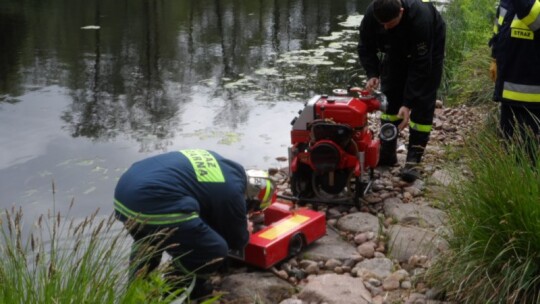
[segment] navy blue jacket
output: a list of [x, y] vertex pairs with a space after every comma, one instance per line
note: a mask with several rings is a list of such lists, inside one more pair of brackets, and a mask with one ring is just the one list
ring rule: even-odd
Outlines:
[[490, 43], [492, 47], [492, 56], [497, 60], [497, 79], [495, 84], [494, 99], [507, 104], [523, 106], [530, 108], [540, 109], [540, 3], [536, 0], [501, 0], [497, 10], [496, 23], [494, 29], [495, 33]]
[[[215, 152], [204, 150], [181, 150], [151, 157], [134, 163], [121, 177], [115, 189], [115, 207], [117, 219], [124, 220], [141, 216], [162, 218], [172, 214], [188, 214], [197, 213], [204, 222], [223, 237], [231, 249], [241, 249], [246, 245], [249, 239], [249, 234], [247, 230], [247, 215], [246, 204], [244, 196], [247, 178], [244, 169], [240, 164], [224, 158]], [[155, 226], [166, 227], [184, 225], [190, 225], [189, 221], [179, 223], [165, 222]]]

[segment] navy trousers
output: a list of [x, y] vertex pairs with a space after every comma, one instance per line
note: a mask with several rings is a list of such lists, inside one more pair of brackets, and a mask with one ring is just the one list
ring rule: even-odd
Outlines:
[[204, 282], [207, 275], [218, 270], [222, 265], [228, 253], [228, 246], [225, 240], [216, 232], [199, 218], [196, 218], [173, 227], [169, 227], [165, 228], [157, 226], [147, 225], [146, 226], [136, 225], [129, 229], [130, 233], [134, 240], [130, 257], [130, 281], [138, 274], [144, 275], [154, 270], [159, 266], [163, 252], [166, 252], [172, 257], [174, 268], [172, 272], [167, 274], [173, 276], [183, 276], [189, 274], [196, 274], [198, 282]]

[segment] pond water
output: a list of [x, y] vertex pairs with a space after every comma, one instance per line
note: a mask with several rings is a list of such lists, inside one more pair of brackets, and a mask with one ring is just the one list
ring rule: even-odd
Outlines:
[[276, 159], [286, 157], [290, 139], [290, 123], [306, 101], [316, 94], [329, 94], [334, 87], [346, 87], [353, 79], [360, 81], [362, 73], [356, 56], [357, 28], [369, 0], [268, 1], [240, 0], [202, 0], [198, 1], [148, 0], [111, 1], [97, 0], [2, 0], [0, 6], [0, 208], [23, 207], [26, 216], [35, 217], [52, 209], [66, 213], [72, 200], [71, 216], [85, 217], [97, 209], [104, 214], [111, 214], [114, 187], [119, 177], [133, 162], [154, 154], [188, 148], [204, 148], [214, 150], [251, 168], [287, 167], [288, 163]]

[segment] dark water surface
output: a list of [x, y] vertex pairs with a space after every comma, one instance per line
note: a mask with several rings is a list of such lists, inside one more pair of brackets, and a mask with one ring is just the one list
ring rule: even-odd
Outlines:
[[[358, 25], [369, 0], [266, 1], [244, 0], [185, 1], [169, 0], [90, 1], [74, 0], [0, 0], [0, 208], [22, 205], [30, 217], [45, 213], [55, 205], [56, 211], [65, 211], [73, 198], [75, 203], [71, 215], [84, 217], [99, 208], [101, 213], [108, 214], [112, 211], [112, 196], [117, 179], [134, 161], [162, 152], [188, 148], [205, 148], [214, 150], [251, 168], [287, 167], [288, 163], [276, 161], [277, 157], [286, 156], [289, 143], [290, 122], [312, 95], [327, 93], [333, 88], [346, 86], [354, 73], [360, 73], [355, 52]], [[53, 180], [57, 194], [52, 194]]]

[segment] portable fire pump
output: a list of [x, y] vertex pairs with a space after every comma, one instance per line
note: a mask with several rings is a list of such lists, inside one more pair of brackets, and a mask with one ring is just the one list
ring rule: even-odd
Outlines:
[[[294, 196], [277, 195], [270, 205], [259, 213], [262, 217], [262, 228], [253, 232], [244, 250], [229, 252], [229, 256], [260, 268], [267, 269], [291, 256], [297, 255], [306, 246], [323, 237], [326, 233], [326, 214], [301, 206], [307, 202], [320, 203], [359, 204], [360, 199], [370, 187], [373, 180], [373, 171], [378, 161], [380, 141], [374, 137], [368, 125], [368, 113], [386, 109], [386, 98], [382, 93], [371, 92], [358, 88], [351, 88], [347, 90], [339, 89], [333, 90], [333, 96], [319, 95], [312, 98], [292, 121], [291, 142], [289, 149], [290, 186]], [[392, 125], [381, 127], [380, 140], [397, 136], [397, 129]]]
[[378, 162], [380, 142], [369, 128], [368, 113], [380, 110], [384, 111], [387, 104], [384, 94], [377, 92], [372, 92], [356, 87], [345, 89], [333, 89], [333, 95], [317, 95], [310, 99], [292, 122], [291, 141], [289, 154], [290, 188], [299, 206], [308, 203], [349, 204], [360, 207], [360, 199], [370, 188], [373, 180], [374, 170]]

